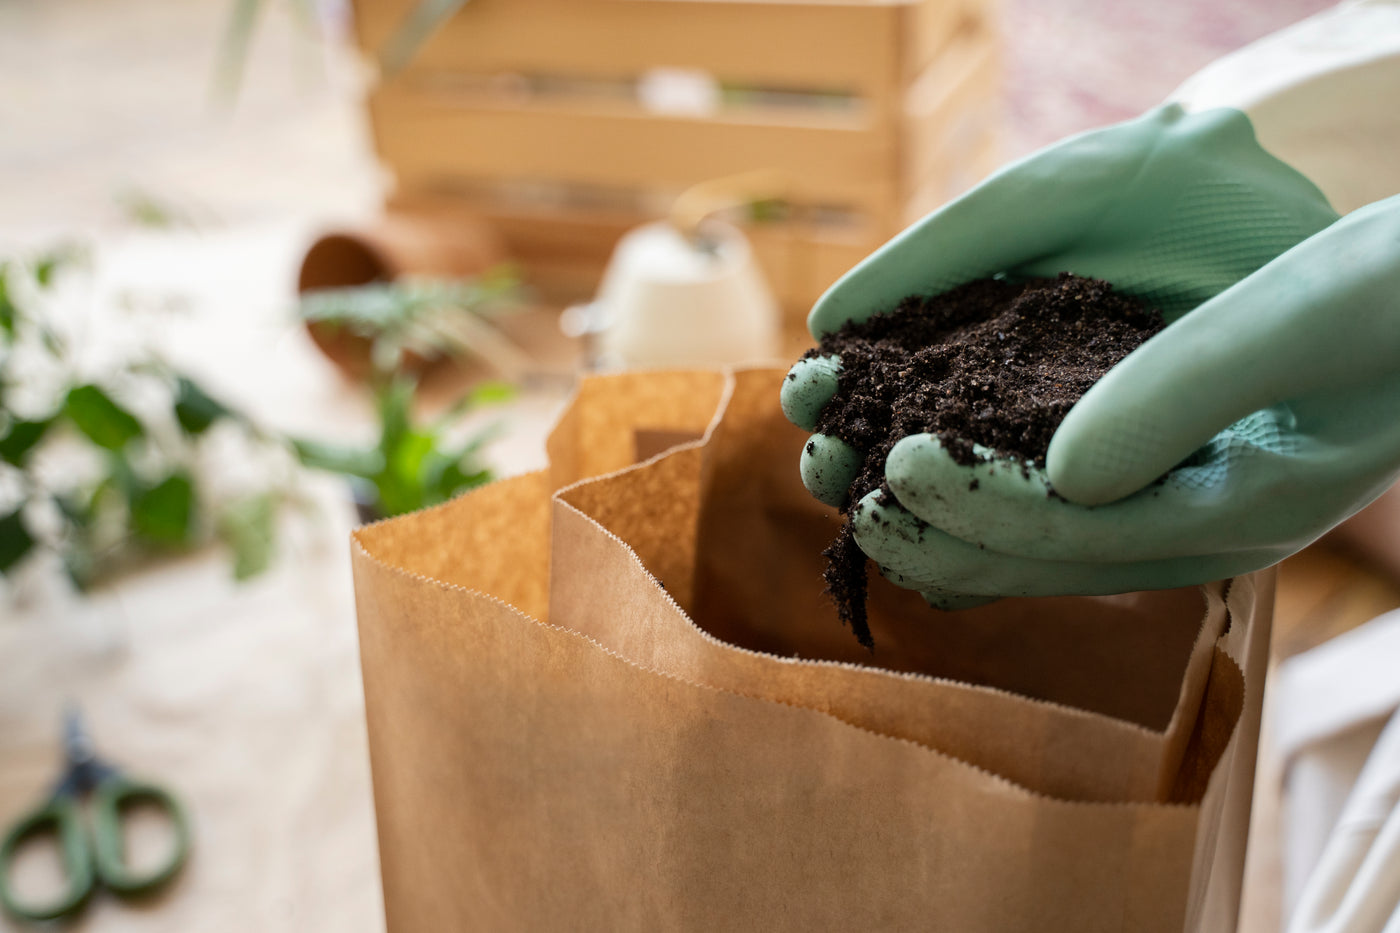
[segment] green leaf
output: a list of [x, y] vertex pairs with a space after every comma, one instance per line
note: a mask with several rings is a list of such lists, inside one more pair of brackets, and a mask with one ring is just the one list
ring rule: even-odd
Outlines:
[[406, 481], [417, 481], [422, 477], [425, 458], [434, 451], [435, 439], [432, 435], [419, 431], [410, 431], [400, 436], [398, 444], [391, 450], [386, 451], [387, 470]]
[[187, 473], [177, 471], [155, 486], [138, 492], [129, 502], [132, 531], [145, 542], [161, 546], [180, 547], [190, 544], [193, 536], [194, 502], [193, 482]]
[[53, 422], [53, 418], [40, 421], [15, 420], [10, 423], [8, 430], [0, 440], [0, 460], [15, 466], [22, 466], [27, 455], [42, 439]]
[[202, 434], [218, 419], [228, 416], [232, 412], [225, 405], [210, 396], [196, 383], [184, 376], [178, 376], [176, 398], [174, 409], [177, 420], [186, 434], [193, 436]]
[[784, 200], [777, 198], [761, 198], [749, 202], [748, 207], [749, 221], [758, 224], [779, 222], [785, 219], [789, 212], [789, 206]]
[[381, 50], [380, 61], [384, 77], [391, 77], [409, 64], [421, 46], [451, 18], [469, 0], [419, 0], [405, 19], [403, 23]]
[[9, 265], [5, 263], [0, 263], [0, 330], [12, 338], [15, 332], [16, 320], [19, 315], [18, 310], [9, 295], [7, 276]]
[[258, 17], [264, 5], [262, 0], [233, 0], [230, 18], [220, 42], [215, 78], [215, 92], [226, 101], [232, 101], [237, 95], [242, 83], [250, 45]]
[[303, 319], [339, 329], [370, 342], [373, 367], [378, 376], [388, 376], [400, 371], [407, 352], [426, 359], [459, 356], [472, 350], [470, 333], [463, 330], [462, 315], [486, 318], [518, 307], [519, 279], [507, 273], [490, 270], [478, 277], [461, 279], [414, 278], [390, 282], [374, 282], [343, 288], [315, 290], [302, 295], [297, 309]]
[[197, 224], [191, 214], [173, 201], [151, 192], [137, 189], [127, 189], [117, 193], [114, 198], [125, 219], [135, 226], [151, 229], [164, 230], [182, 228], [195, 228]]
[[433, 430], [441, 432], [446, 430], [468, 412], [478, 407], [502, 404], [511, 400], [518, 395], [518, 389], [514, 384], [501, 381], [489, 381], [480, 384], [460, 397], [433, 421]]
[[218, 535], [232, 551], [234, 558], [234, 577], [241, 581], [262, 573], [270, 564], [274, 551], [275, 524], [277, 499], [272, 493], [263, 493], [238, 500], [228, 505], [219, 516], [217, 527]]
[[[53, 500], [60, 514], [69, 525], [76, 529], [86, 528], [91, 522], [94, 510], [94, 503], [91, 499], [85, 504], [80, 495], [71, 492], [66, 494], [59, 494], [54, 496]], [[97, 498], [94, 493], [93, 499]]]
[[144, 432], [140, 423], [132, 414], [117, 404], [99, 387], [90, 384], [77, 387], [69, 391], [65, 405], [65, 412], [79, 430], [97, 445], [109, 450], [119, 451], [130, 441], [142, 436]]
[[429, 489], [428, 498], [431, 504], [446, 501], [463, 492], [491, 481], [494, 473], [475, 457], [477, 450], [493, 436], [494, 432], [489, 429], [479, 433], [472, 438], [454, 454], [433, 453], [425, 482]]
[[382, 510], [389, 516], [402, 514], [416, 510], [429, 504], [429, 487], [425, 481], [430, 456], [434, 451], [435, 439], [431, 434], [410, 430], [399, 435], [395, 446], [384, 451], [386, 467], [382, 473], [374, 478]]
[[511, 383], [500, 381], [488, 381], [475, 386], [468, 395], [474, 406], [501, 404], [512, 400], [519, 394], [516, 386]]
[[63, 561], [66, 572], [76, 589], [86, 592], [97, 577], [97, 561], [90, 542], [85, 537], [66, 542], [63, 552]]
[[446, 501], [461, 493], [489, 482], [493, 476], [492, 471], [475, 463], [456, 462], [449, 465], [443, 472], [438, 485], [439, 501]]
[[523, 273], [518, 266], [510, 262], [500, 262], [488, 268], [479, 274], [476, 279], [485, 297], [491, 299], [512, 297], [521, 286]]
[[36, 281], [40, 286], [46, 288], [52, 285], [57, 274], [64, 269], [83, 260], [84, 256], [84, 249], [76, 243], [65, 243], [50, 249], [36, 259], [33, 266], [33, 274]]
[[37, 283], [44, 288], [51, 285], [56, 272], [64, 263], [64, 259], [60, 256], [56, 254], [39, 258], [34, 267], [34, 276]]
[[430, 504], [426, 499], [424, 487], [418, 484], [405, 483], [390, 474], [377, 479], [375, 486], [378, 508], [383, 517], [392, 517], [416, 511]]
[[292, 439], [293, 448], [301, 464], [309, 468], [370, 479], [385, 469], [383, 457], [377, 450], [342, 446], [301, 439]]
[[110, 493], [115, 493], [128, 502], [147, 488], [128, 461], [118, 453], [105, 458], [106, 473], [94, 491], [89, 505], [90, 509], [95, 509], [101, 497]]
[[35, 544], [35, 540], [24, 525], [19, 509], [0, 519], [0, 573], [6, 573], [23, 559]]
[[398, 376], [377, 392], [377, 399], [381, 428], [380, 449], [387, 463], [394, 459], [394, 451], [403, 441], [404, 437], [410, 430], [412, 422], [412, 407], [417, 387], [412, 379]]

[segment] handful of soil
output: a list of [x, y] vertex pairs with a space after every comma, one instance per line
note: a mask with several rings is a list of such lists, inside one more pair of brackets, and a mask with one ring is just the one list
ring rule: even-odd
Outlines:
[[1070, 408], [1109, 369], [1165, 326], [1161, 314], [1130, 297], [1114, 293], [1109, 283], [1063, 273], [1057, 278], [1012, 282], [996, 278], [976, 281], [936, 296], [909, 296], [894, 310], [829, 333], [807, 356], [839, 354], [842, 364], [837, 391], [822, 412], [816, 431], [841, 438], [864, 456], [862, 468], [849, 487], [844, 526], [824, 553], [829, 562], [824, 577], [841, 619], [865, 647], [874, 649], [865, 613], [867, 559], [854, 540], [849, 510], [876, 488], [891, 496], [883, 476], [887, 456], [898, 440], [915, 433], [937, 434], [953, 458], [966, 466], [975, 462], [974, 442], [1030, 466], [1042, 466], [1050, 440]]

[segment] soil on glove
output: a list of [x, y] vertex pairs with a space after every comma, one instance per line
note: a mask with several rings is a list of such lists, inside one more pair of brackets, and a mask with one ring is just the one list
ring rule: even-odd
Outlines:
[[1165, 325], [1159, 312], [1128, 296], [1116, 294], [1109, 283], [1062, 273], [1058, 278], [1012, 282], [997, 278], [976, 281], [936, 296], [909, 296], [894, 310], [828, 334], [807, 356], [839, 354], [842, 363], [837, 392], [823, 411], [816, 431], [839, 437], [864, 455], [862, 470], [850, 486], [843, 527], [824, 555], [829, 559], [825, 579], [841, 620], [865, 647], [874, 649], [865, 613], [867, 581], [866, 557], [854, 541], [848, 511], [874, 489], [891, 496], [883, 478], [886, 457], [900, 438], [919, 433], [937, 434], [955, 460], [966, 465], [974, 463], [973, 442], [1024, 463], [1023, 469], [1042, 466], [1051, 437], [1074, 403], [1108, 370]]

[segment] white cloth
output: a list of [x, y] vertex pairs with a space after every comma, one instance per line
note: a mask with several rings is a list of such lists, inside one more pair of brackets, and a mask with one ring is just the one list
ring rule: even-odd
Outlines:
[[1394, 933], [1400, 929], [1400, 713], [1400, 613], [1399, 609], [1280, 665], [1276, 677], [1276, 738], [1285, 769], [1283, 894], [1288, 933]]
[[1220, 58], [1190, 78], [1169, 97], [1192, 111], [1227, 106], [1247, 112], [1262, 146], [1318, 184], [1335, 209], [1343, 213], [1400, 192], [1400, 0], [1362, 0], [1344, 3]]

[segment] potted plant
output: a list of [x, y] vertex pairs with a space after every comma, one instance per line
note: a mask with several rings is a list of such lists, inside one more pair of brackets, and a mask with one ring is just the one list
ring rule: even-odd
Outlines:
[[301, 439], [293, 443], [303, 465], [349, 476], [362, 520], [369, 521], [438, 504], [492, 478], [479, 455], [498, 430], [493, 426], [462, 436], [462, 419], [481, 406], [503, 402], [514, 396], [512, 385], [501, 381], [480, 381], [438, 416], [423, 419], [415, 413], [420, 373], [429, 362], [466, 357], [484, 360], [496, 370], [517, 378], [530, 362], [523, 352], [489, 323], [490, 317], [513, 308], [518, 284], [509, 269], [499, 268], [479, 277], [452, 280], [410, 279], [304, 292], [299, 312], [323, 347], [338, 346], [347, 364], [368, 381], [378, 421], [378, 438], [372, 446], [351, 447]]
[[[242, 580], [264, 571], [272, 560], [277, 513], [297, 498], [287, 445], [144, 347], [110, 365], [94, 369], [80, 334], [65, 330], [46, 305], [56, 281], [81, 265], [78, 251], [53, 251], [28, 260], [11, 259], [0, 262], [0, 575], [9, 576], [30, 558], [45, 552], [57, 554], [76, 588], [84, 591], [120, 570], [219, 541], [231, 552], [233, 576]], [[255, 476], [232, 481], [217, 469], [232, 449], [243, 459], [269, 465]]]

